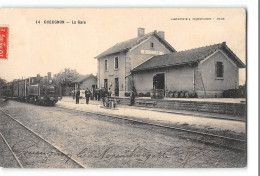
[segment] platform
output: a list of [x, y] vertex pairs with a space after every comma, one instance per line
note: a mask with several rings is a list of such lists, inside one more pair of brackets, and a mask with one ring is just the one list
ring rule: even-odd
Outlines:
[[[246, 117], [246, 99], [244, 98], [205, 98], [174, 98], [156, 99], [152, 99], [149, 97], [139, 97], [135, 99], [135, 106], [150, 108], [169, 110], [182, 110], [196, 112], [214, 113], [221, 114], [226, 114], [230, 115], [239, 116], [243, 119], [243, 117], [245, 121]], [[115, 99], [118, 103], [118, 104], [125, 105], [129, 105], [130, 103], [130, 98], [126, 97], [111, 97], [111, 99]]]
[[[153, 122], [170, 125], [191, 128], [206, 131], [213, 132], [217, 134], [224, 134], [222, 135], [229, 134], [245, 134], [246, 128], [246, 123], [241, 121], [230, 120], [213, 118], [209, 118], [201, 117], [200, 114], [188, 115], [182, 114], [178, 114], [165, 112], [153, 111], [153, 109], [142, 109], [134, 107], [124, 106], [118, 106], [117, 110], [106, 109], [104, 108], [100, 108], [101, 102], [95, 101], [90, 101], [90, 104], [85, 104], [85, 100], [80, 100], [80, 104], [75, 104], [72, 98], [64, 98], [56, 104], [59, 106], [76, 109], [88, 112], [98, 113], [112, 115], [123, 116], [136, 119], [141, 119], [148, 122]], [[222, 115], [223, 118], [226, 118], [227, 115]]]

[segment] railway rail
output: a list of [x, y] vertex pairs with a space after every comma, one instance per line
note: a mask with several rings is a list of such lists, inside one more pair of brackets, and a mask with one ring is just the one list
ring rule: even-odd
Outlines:
[[[244, 152], [245, 151], [246, 151], [247, 144], [246, 140], [232, 137], [218, 135], [199, 131], [176, 127], [152, 122], [142, 121], [144, 120], [130, 118], [127, 116], [121, 116], [105, 114], [96, 112], [97, 113], [92, 112], [88, 112], [72, 108], [63, 107], [63, 106], [56, 105], [55, 107], [60, 107], [58, 108], [66, 109], [72, 111], [84, 113], [84, 114], [95, 115], [106, 117], [114, 118], [140, 124], [146, 125], [150, 125], [156, 127], [173, 130], [180, 132], [186, 133], [187, 134], [186, 138], [191, 138], [191, 139], [196, 140], [203, 143], [212, 145], [219, 146], [236, 150]], [[191, 134], [195, 137], [192, 138]]]
[[24, 168], [20, 161], [16, 155], [7, 141], [1, 132], [0, 131], [0, 135], [3, 140], [7, 146], [11, 153], [15, 159], [17, 163], [20, 167], [20, 168]]
[[[43, 138], [43, 137], [32, 130], [31, 129], [20, 122], [12, 116], [1, 109], [0, 110], [1, 112], [11, 119], [17, 123], [25, 129], [27, 130], [35, 136], [46, 143], [67, 158], [67, 161], [72, 161], [75, 165], [76, 166], [80, 168], [86, 168], [88, 167], [82, 164], [74, 158], [68, 154], [67, 154], [58, 147], [53, 144], [52, 144], [47, 140]], [[0, 134], [4, 141], [7, 145], [12, 154], [15, 158], [20, 167], [23, 168], [24, 166], [20, 163], [22, 163], [16, 155], [15, 153], [10, 146], [4, 136], [3, 136], [1, 132]]]

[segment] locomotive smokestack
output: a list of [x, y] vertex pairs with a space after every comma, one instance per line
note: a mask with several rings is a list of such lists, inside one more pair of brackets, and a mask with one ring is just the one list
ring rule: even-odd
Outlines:
[[36, 80], [39, 84], [41, 80], [40, 75], [41, 74], [37, 74], [37, 76]]
[[48, 80], [47, 78], [48, 84], [50, 82], [51, 78], [51, 72], [48, 72], [47, 74], [48, 76]]
[[43, 80], [43, 84], [48, 84], [48, 77], [46, 76], [44, 76]]
[[48, 72], [48, 79], [51, 79], [51, 72]]

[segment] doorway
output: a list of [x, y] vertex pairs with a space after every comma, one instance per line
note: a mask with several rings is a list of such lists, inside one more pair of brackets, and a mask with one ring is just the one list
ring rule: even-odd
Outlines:
[[156, 74], [153, 78], [153, 89], [165, 89], [165, 74], [163, 73], [159, 73], [161, 74]]
[[117, 78], [115, 78], [115, 96], [119, 96], [119, 79]]

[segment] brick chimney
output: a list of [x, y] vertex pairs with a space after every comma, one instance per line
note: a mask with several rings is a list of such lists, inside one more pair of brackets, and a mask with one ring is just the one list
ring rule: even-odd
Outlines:
[[163, 31], [158, 31], [158, 35], [162, 38], [165, 39], [165, 32]]
[[143, 37], [145, 34], [145, 28], [138, 28], [137, 30], [138, 38]]

